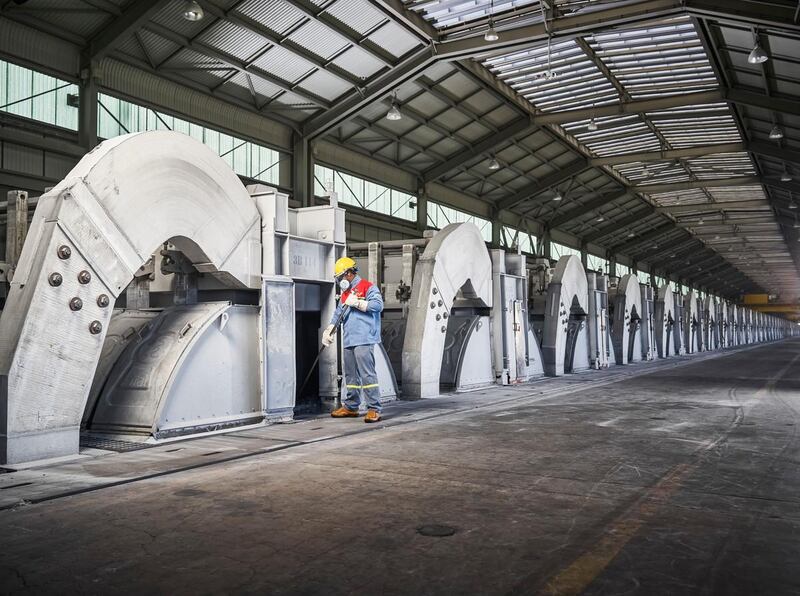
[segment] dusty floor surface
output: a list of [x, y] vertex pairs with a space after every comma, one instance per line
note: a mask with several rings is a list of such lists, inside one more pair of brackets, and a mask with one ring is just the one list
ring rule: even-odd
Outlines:
[[[800, 447], [797, 434], [800, 405], [800, 341], [792, 340], [712, 356], [637, 365], [432, 401], [398, 404], [388, 409], [388, 422], [375, 429], [358, 420], [313, 420], [293, 425], [255, 429], [129, 453], [107, 455], [0, 475], [0, 593], [194, 594], [233, 593], [311, 594], [800, 594]], [[424, 526], [446, 526], [456, 531], [451, 536], [426, 536], [417, 531]]]

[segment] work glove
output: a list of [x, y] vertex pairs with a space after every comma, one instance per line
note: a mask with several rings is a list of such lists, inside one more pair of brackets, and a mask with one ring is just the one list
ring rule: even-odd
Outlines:
[[322, 344], [324, 348], [330, 345], [334, 342], [335, 330], [333, 325], [328, 325], [324, 331], [322, 335]]
[[362, 312], [366, 312], [368, 307], [368, 303], [365, 299], [360, 299], [352, 293], [350, 293], [345, 301], [345, 305], [351, 307], [356, 308]]

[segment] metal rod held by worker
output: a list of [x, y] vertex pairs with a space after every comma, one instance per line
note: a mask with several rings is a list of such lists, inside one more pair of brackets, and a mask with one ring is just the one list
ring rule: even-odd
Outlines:
[[[312, 374], [316, 368], [322, 353], [327, 346], [323, 345], [320, 349], [301, 386], [297, 394], [297, 395], [301, 395], [306, 386], [309, 381]], [[336, 333], [350, 307], [346, 305], [344, 305], [339, 315], [333, 325], [333, 329]]]

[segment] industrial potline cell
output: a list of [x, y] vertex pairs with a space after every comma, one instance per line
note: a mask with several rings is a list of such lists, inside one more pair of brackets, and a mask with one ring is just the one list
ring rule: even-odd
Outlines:
[[701, 350], [701, 336], [702, 328], [696, 293], [692, 289], [683, 296], [684, 311], [683, 312], [683, 330], [684, 336], [683, 341], [685, 349], [685, 353], [689, 354], [697, 352]]
[[382, 314], [382, 340], [404, 398], [434, 397], [443, 392], [470, 390], [494, 384], [520, 383], [542, 374], [541, 355], [527, 323], [527, 281], [524, 256], [499, 250], [488, 250], [476, 226], [470, 223], [458, 223], [418, 239], [350, 244], [348, 252], [368, 278], [379, 286], [384, 296], [384, 310]]
[[609, 365], [611, 350], [610, 333], [608, 319], [607, 277], [597, 273], [585, 270], [579, 257], [565, 254], [552, 268], [548, 259], [535, 259], [529, 267], [531, 324], [541, 345], [545, 373], [551, 377], [584, 370], [605, 368]]
[[620, 365], [643, 361], [642, 329], [642, 323], [647, 321], [647, 314], [643, 308], [641, 288], [637, 276], [632, 274], [626, 274], [615, 283], [609, 285], [609, 304], [611, 308], [610, 316], [612, 321], [612, 337], [616, 362]]
[[721, 299], [716, 302], [716, 314], [718, 343], [718, 348], [720, 349], [728, 347], [729, 343], [729, 338], [728, 333], [729, 323], [728, 314], [729, 310], [727, 301]]
[[642, 360], [646, 361], [653, 360], [657, 351], [655, 344], [655, 295], [654, 288], [648, 284], [640, 283], [641, 301], [642, 306], [641, 329]]
[[[246, 189], [228, 165], [208, 147], [186, 135], [163, 131], [125, 135], [105, 142], [86, 155], [64, 180], [39, 199], [0, 320], [0, 408], [0, 461], [7, 463], [78, 453], [80, 427], [144, 441], [256, 422], [292, 418], [296, 404], [296, 377], [313, 361], [320, 334], [334, 309], [333, 262], [344, 253], [344, 213], [336, 205], [289, 210], [286, 196], [262, 185]], [[323, 351], [313, 389], [314, 399], [334, 399], [338, 391], [336, 350]]]
[[684, 315], [685, 311], [685, 297], [679, 292], [673, 292], [673, 309], [675, 324], [673, 332], [674, 350], [674, 355], [682, 355], [686, 354], [686, 340], [685, 336], [686, 320]]
[[672, 288], [668, 283], [657, 288], [655, 295], [653, 316], [654, 336], [654, 344], [658, 358], [666, 358], [675, 355], [675, 344], [673, 335], [675, 330], [674, 300]]
[[719, 349], [719, 333], [718, 312], [717, 299], [709, 295], [700, 300], [703, 321], [702, 342], [704, 351], [714, 351]]

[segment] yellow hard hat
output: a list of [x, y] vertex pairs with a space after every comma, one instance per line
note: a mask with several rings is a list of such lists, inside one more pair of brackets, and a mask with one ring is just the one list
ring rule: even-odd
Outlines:
[[337, 260], [335, 264], [335, 278], [340, 276], [350, 269], [357, 270], [357, 265], [355, 261], [351, 258], [347, 257], [342, 257]]

